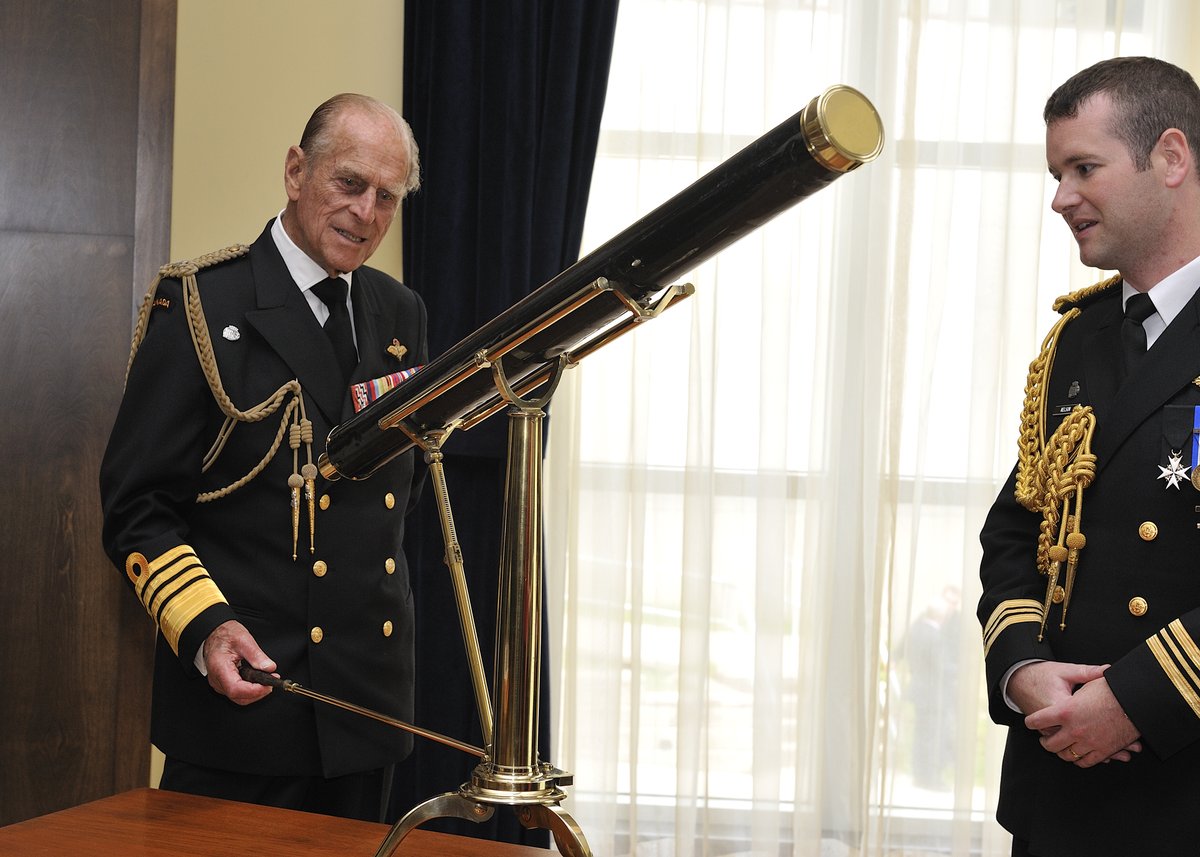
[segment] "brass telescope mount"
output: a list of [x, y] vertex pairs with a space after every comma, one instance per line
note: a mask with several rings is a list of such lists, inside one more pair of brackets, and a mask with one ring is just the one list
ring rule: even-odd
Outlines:
[[409, 831], [434, 818], [460, 818], [478, 823], [491, 819], [496, 806], [513, 806], [521, 825], [531, 829], [548, 829], [560, 853], [569, 857], [593, 857], [580, 826], [560, 805], [567, 795], [561, 787], [572, 785], [573, 775], [539, 760], [536, 737], [539, 715], [543, 573], [541, 545], [542, 465], [545, 409], [570, 359], [561, 356], [537, 398], [524, 398], [511, 387], [500, 359], [489, 364], [498, 390], [508, 406], [509, 429], [496, 636], [494, 697], [497, 709], [494, 724], [448, 495], [440, 447], [450, 431], [431, 432], [418, 439], [429, 465], [446, 544], [446, 561], [451, 571], [487, 754], [459, 790], [438, 795], [414, 807], [396, 822], [377, 851], [375, 857], [391, 857]]

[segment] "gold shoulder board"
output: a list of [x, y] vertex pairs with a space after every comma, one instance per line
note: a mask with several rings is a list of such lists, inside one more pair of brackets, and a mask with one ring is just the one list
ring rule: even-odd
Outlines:
[[1121, 278], [1118, 274], [1109, 278], [1057, 298], [1052, 306], [1056, 312], [1065, 313], [1071, 309], [1077, 307], [1081, 308], [1089, 302], [1121, 282]]
[[200, 270], [246, 255], [249, 251], [249, 246], [242, 244], [237, 244], [202, 255], [192, 260], [185, 260], [173, 262], [162, 266], [159, 270], [159, 278], [181, 278], [189, 275], [193, 276]]

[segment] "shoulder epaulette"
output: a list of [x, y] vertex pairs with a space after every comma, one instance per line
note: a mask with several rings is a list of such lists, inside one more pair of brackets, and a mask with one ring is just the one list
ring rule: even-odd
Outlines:
[[185, 260], [168, 263], [159, 269], [159, 278], [180, 278], [195, 274], [199, 271], [245, 255], [249, 252], [249, 246], [242, 244], [237, 244], [199, 256], [192, 260]]
[[202, 255], [193, 260], [186, 260], [169, 263], [161, 266], [142, 300], [135, 323], [126, 372], [126, 380], [138, 349], [145, 335], [150, 311], [157, 307], [170, 309], [170, 301], [166, 299], [158, 299], [157, 293], [160, 282], [164, 279], [180, 279], [187, 293], [189, 281], [194, 288], [195, 276], [199, 271], [245, 255], [249, 252], [249, 246], [242, 244], [236, 244], [225, 248]]
[[1121, 282], [1120, 274], [1057, 298], [1052, 306], [1056, 312], [1064, 313], [1073, 308], [1082, 308]]

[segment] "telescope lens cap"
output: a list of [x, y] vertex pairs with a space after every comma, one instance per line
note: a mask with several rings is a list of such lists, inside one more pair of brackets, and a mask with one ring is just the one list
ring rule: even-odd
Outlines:
[[857, 90], [845, 85], [835, 85], [816, 97], [806, 106], [801, 115], [802, 130], [806, 145], [813, 158], [828, 169], [838, 172], [847, 172], [873, 160], [881, 153], [883, 142], [883, 127], [879, 115], [869, 100]]

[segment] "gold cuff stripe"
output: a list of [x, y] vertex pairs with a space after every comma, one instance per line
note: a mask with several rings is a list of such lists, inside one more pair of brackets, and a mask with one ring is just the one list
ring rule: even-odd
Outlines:
[[1176, 618], [1168, 627], [1176, 639], [1178, 644], [1192, 664], [1200, 668], [1200, 648], [1188, 632], [1180, 620]]
[[[1195, 713], [1200, 718], [1200, 680], [1195, 669], [1200, 663], [1200, 651], [1181, 621], [1177, 619], [1151, 639], [1151, 648], [1178, 691]], [[1165, 645], [1155, 647], [1159, 637]], [[1169, 659], [1170, 669], [1164, 662], [1164, 657]]]
[[995, 641], [1003, 631], [1014, 624], [1029, 623], [1042, 624], [1042, 603], [1032, 599], [1013, 599], [1002, 602], [994, 611], [983, 630], [984, 644], [984, 653], [986, 657]]
[[1184, 656], [1174, 638], [1169, 634], [1163, 633], [1163, 638], [1171, 650], [1180, 671], [1185, 677], [1187, 682], [1186, 686], [1177, 686], [1181, 694], [1184, 695], [1193, 711], [1200, 717], [1200, 693], [1196, 693], [1200, 682], [1192, 666]]
[[[180, 558], [190, 556], [195, 557], [194, 549], [184, 543], [168, 551], [151, 561], [148, 560], [140, 554], [135, 555], [140, 558], [145, 566], [147, 571], [152, 572], [160, 569], [169, 564], [173, 563]], [[146, 579], [140, 579], [140, 586], [145, 586]]]
[[198, 574], [203, 575], [207, 573], [194, 553], [189, 553], [165, 564], [158, 560], [152, 561], [141, 585], [140, 597], [148, 613], [157, 620], [165, 602], [170, 599], [193, 578]]
[[[1200, 694], [1197, 693], [1195, 675], [1190, 669], [1176, 661], [1180, 654], [1174, 640], [1164, 631], [1147, 640], [1147, 644], [1164, 672], [1174, 685], [1177, 691], [1199, 719], [1200, 717]], [[1191, 676], [1191, 682], [1184, 674], [1185, 668]]]
[[147, 570], [135, 586], [135, 591], [173, 650], [178, 654], [178, 644], [184, 630], [195, 617], [214, 604], [226, 603], [225, 599], [190, 546], [182, 545], [149, 562]]
[[206, 574], [194, 582], [195, 585], [189, 587], [185, 596], [172, 601], [168, 610], [164, 611], [159, 626], [173, 651], [178, 655], [179, 641], [184, 630], [190, 622], [211, 605], [227, 603], [225, 599], [213, 581]]

